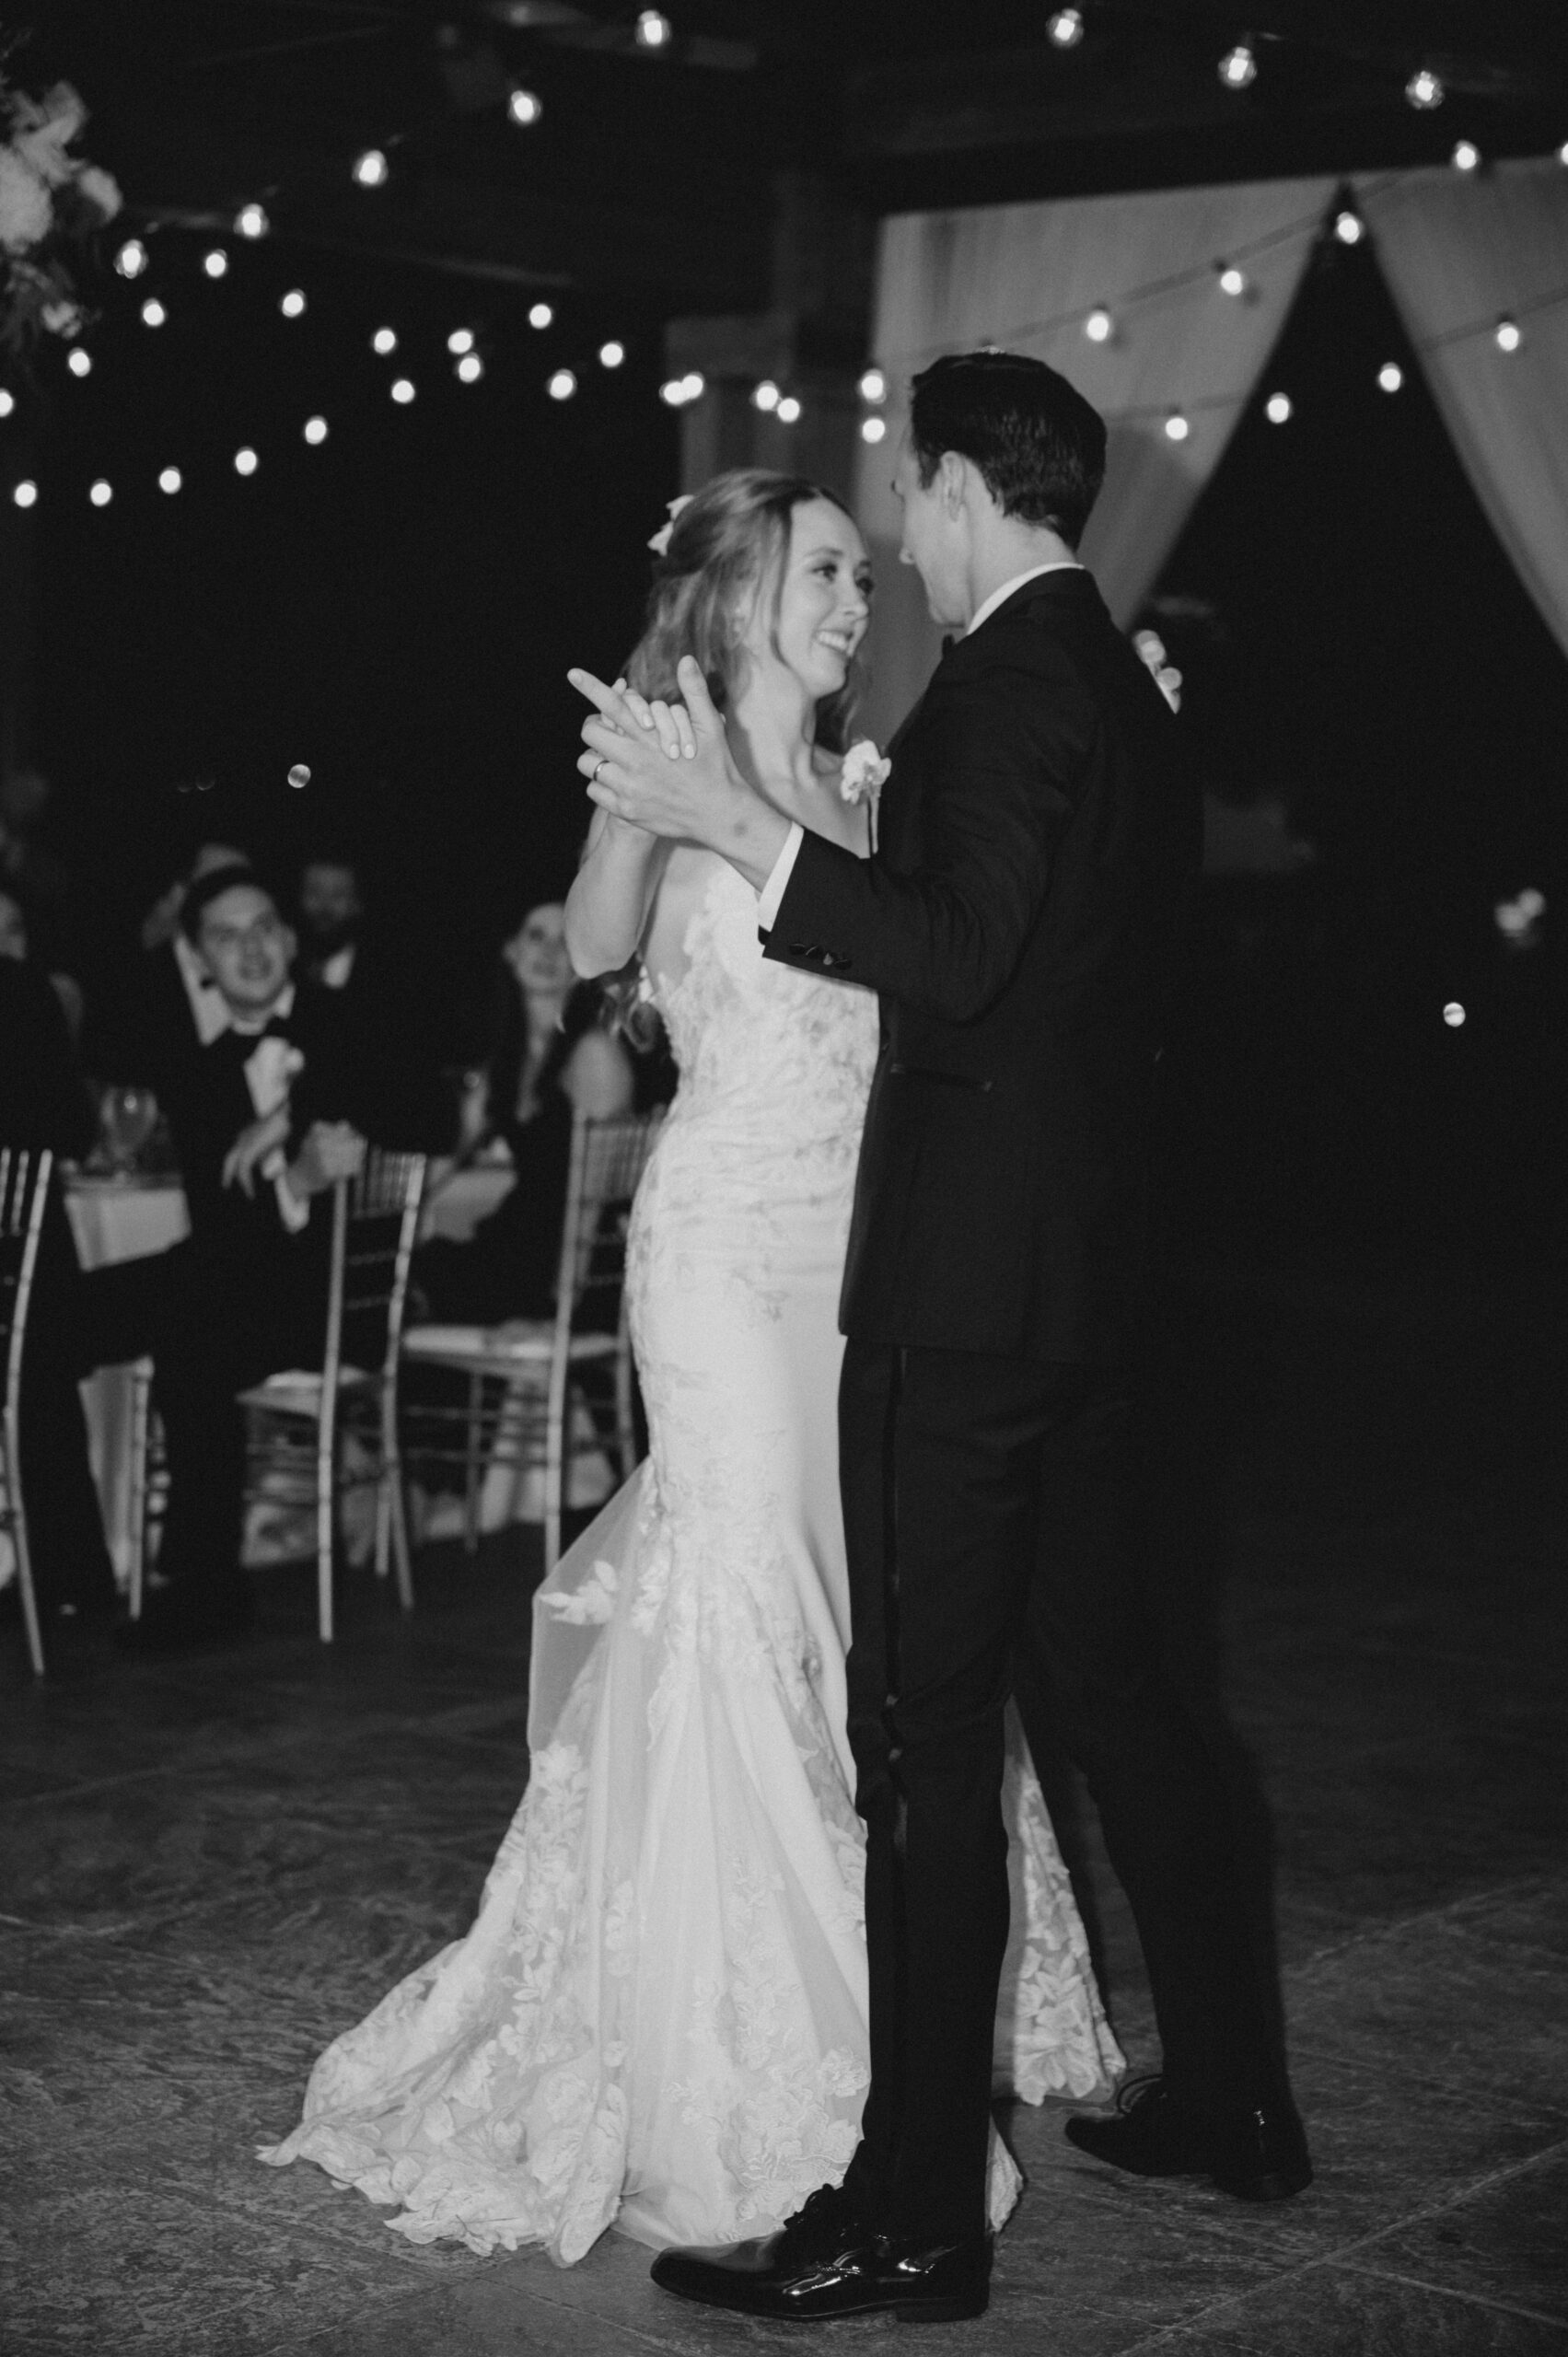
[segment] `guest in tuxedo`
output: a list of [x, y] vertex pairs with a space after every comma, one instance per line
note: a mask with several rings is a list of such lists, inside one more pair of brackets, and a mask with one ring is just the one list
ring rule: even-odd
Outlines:
[[181, 928], [180, 915], [192, 886], [218, 870], [251, 865], [249, 852], [235, 843], [215, 838], [195, 843], [189, 863], [145, 913], [138, 935], [142, 956], [120, 1008], [94, 1009], [89, 1050], [95, 1068], [112, 1078], [147, 1082], [156, 1088], [171, 1065], [216, 1037], [226, 1025], [221, 997], [203, 958]]
[[[68, 1338], [74, 1323], [74, 1296], [82, 1279], [58, 1187], [51, 1194], [41, 1242], [22, 1374], [20, 1446], [22, 1483], [48, 1675], [55, 1678], [100, 1666], [110, 1656], [116, 1593], [88, 1459], [83, 1409]], [[79, 1157], [92, 1144], [97, 1121], [77, 1066], [64, 1011], [49, 977], [17, 957], [0, 954], [0, 1144]]]
[[235, 1394], [282, 1366], [319, 1363], [331, 1227], [316, 1199], [361, 1165], [365, 1135], [347, 1115], [365, 1109], [330, 997], [293, 980], [295, 938], [261, 877], [234, 863], [202, 875], [185, 893], [180, 924], [216, 996], [207, 1041], [169, 1058], [157, 1077], [191, 1208], [192, 1236], [168, 1252], [96, 1271], [83, 1280], [81, 1345], [87, 1364], [153, 1355], [155, 1397], [167, 1438], [170, 1489], [159, 1562], [160, 1587], [143, 1622], [146, 1643], [176, 1645], [240, 1631], [250, 1618], [251, 1600], [238, 1563], [244, 1458], [242, 1418]]

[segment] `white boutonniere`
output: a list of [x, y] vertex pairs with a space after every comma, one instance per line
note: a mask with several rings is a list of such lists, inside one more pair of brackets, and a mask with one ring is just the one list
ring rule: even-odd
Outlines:
[[877, 835], [877, 814], [880, 792], [892, 769], [890, 760], [881, 754], [874, 741], [866, 737], [853, 743], [844, 755], [838, 786], [842, 799], [852, 805], [864, 800], [867, 803], [871, 850], [876, 851]]
[[264, 1119], [286, 1104], [294, 1079], [304, 1067], [306, 1059], [297, 1046], [275, 1034], [262, 1036], [243, 1068], [257, 1115]]
[[651, 537], [645, 545], [657, 555], [662, 558], [668, 552], [675, 522], [684, 507], [690, 504], [694, 494], [682, 494], [668, 503], [668, 522]]

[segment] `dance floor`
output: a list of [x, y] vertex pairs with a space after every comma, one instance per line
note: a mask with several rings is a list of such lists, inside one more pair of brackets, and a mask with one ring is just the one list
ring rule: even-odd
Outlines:
[[[1008, 2121], [1030, 2189], [999, 2250], [992, 2312], [978, 2325], [928, 2329], [922, 2347], [1087, 2357], [1562, 2351], [1568, 2357], [1567, 1781], [1561, 1691], [1565, 1597], [1559, 1480], [1562, 1329], [1532, 1284], [1491, 1278], [1385, 1282], [1322, 1266], [1194, 1286], [1202, 1412], [1183, 1440], [1204, 1510], [1172, 1522], [1171, 1580], [1191, 1610], [1224, 1567], [1231, 1702], [1276, 1813], [1280, 1945], [1295, 2078], [1319, 2170], [1316, 2187], [1283, 2209], [1251, 2212], [1201, 2186], [1121, 2180], [1066, 2147], [1055, 2107]], [[368, 1576], [350, 1575], [339, 1643], [316, 1645], [307, 1582], [268, 1574], [259, 1636], [233, 1652], [34, 1691], [15, 1627], [0, 1629], [3, 1777], [0, 2343], [10, 2357], [72, 2350], [168, 2357], [424, 2357], [857, 2346], [894, 2327], [879, 2320], [819, 2331], [749, 2325], [656, 2294], [642, 2251], [611, 2235], [574, 2271], [542, 2259], [412, 2247], [313, 2169], [265, 2170], [250, 2147], [288, 2127], [312, 2055], [404, 1970], [461, 1928], [522, 1782], [530, 1530], [491, 1538], [475, 1563], [435, 1547], [417, 1562], [418, 1611], [407, 1624]], [[1125, 1914], [1087, 1830], [1080, 1844], [1117, 2021], [1136, 2067], [1150, 2059], [1150, 2019]]]

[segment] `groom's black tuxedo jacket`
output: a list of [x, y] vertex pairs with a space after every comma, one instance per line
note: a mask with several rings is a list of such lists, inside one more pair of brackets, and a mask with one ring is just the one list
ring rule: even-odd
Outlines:
[[1176, 722], [1145, 666], [1112, 622], [1087, 572], [1059, 569], [1025, 584], [971, 634], [952, 645], [891, 747], [892, 769], [880, 800], [878, 852], [868, 863], [807, 833], [764, 946], [773, 959], [872, 985], [881, 993], [882, 1047], [866, 1117], [842, 1303], [843, 1331], [872, 1346], [931, 1345], [1053, 1362], [1115, 1364], [1133, 1354], [1146, 1248], [1154, 1089], [1182, 904], [1201, 844], [1200, 802], [1179, 755]]

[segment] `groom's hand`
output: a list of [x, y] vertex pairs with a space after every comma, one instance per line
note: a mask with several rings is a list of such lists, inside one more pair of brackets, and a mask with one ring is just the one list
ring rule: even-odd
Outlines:
[[684, 707], [654, 708], [652, 726], [624, 691], [606, 685], [584, 670], [569, 671], [571, 683], [597, 707], [581, 730], [587, 749], [578, 762], [593, 801], [617, 818], [660, 836], [700, 843], [725, 857], [760, 891], [790, 834], [788, 821], [742, 778], [730, 755], [722, 719], [712, 703], [701, 668], [691, 657], [682, 657], [678, 674]]

